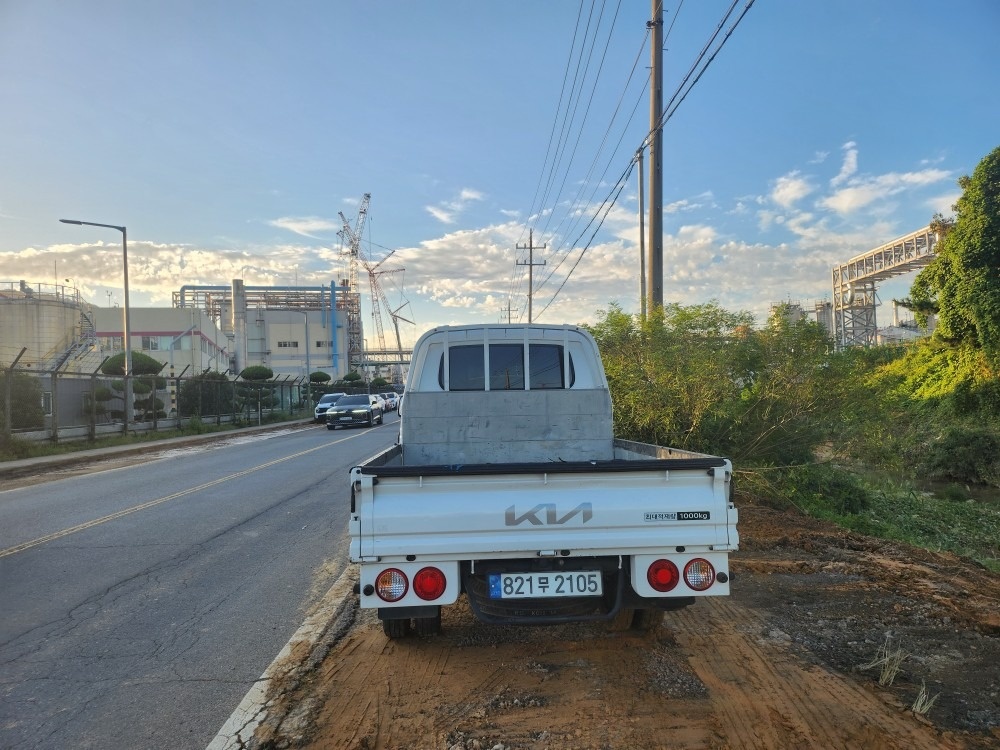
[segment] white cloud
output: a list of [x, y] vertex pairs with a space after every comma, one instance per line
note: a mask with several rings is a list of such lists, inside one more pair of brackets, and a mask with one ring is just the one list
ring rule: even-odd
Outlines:
[[268, 222], [269, 225], [287, 230], [303, 236], [318, 239], [317, 235], [326, 232], [340, 230], [341, 223], [318, 217], [282, 217]]
[[948, 193], [933, 197], [925, 203], [928, 207], [932, 214], [939, 213], [944, 216], [950, 216], [954, 214], [954, 206], [962, 194], [959, 190], [954, 192]]
[[899, 173], [889, 173], [877, 176], [851, 179], [849, 186], [835, 192], [817, 202], [818, 206], [831, 210], [841, 215], [848, 215], [871, 204], [877, 200], [895, 195], [913, 188], [928, 186], [949, 178], [950, 172], [938, 169], [928, 169], [917, 172]]
[[831, 187], [836, 187], [842, 184], [857, 172], [858, 160], [858, 151], [855, 142], [851, 141], [843, 145], [844, 157], [840, 171], [830, 182]]
[[714, 197], [712, 191], [706, 191], [690, 199], [685, 198], [666, 205], [663, 210], [665, 214], [670, 214], [695, 210], [699, 209], [715, 207]]
[[425, 206], [425, 210], [438, 221], [445, 224], [452, 224], [456, 222], [457, 216], [463, 212], [471, 202], [484, 200], [484, 194], [480, 191], [470, 188], [463, 188], [456, 198], [440, 202], [436, 205]]
[[454, 212], [445, 210], [436, 206], [426, 206], [425, 210], [436, 219], [442, 223], [447, 224], [451, 224], [455, 222]]
[[814, 188], [808, 180], [800, 175], [799, 171], [794, 171], [777, 179], [770, 195], [772, 201], [784, 208], [788, 208], [812, 192]]

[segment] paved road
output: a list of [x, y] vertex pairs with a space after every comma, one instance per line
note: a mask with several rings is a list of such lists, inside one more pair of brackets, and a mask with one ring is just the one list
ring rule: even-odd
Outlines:
[[0, 492], [0, 748], [204, 748], [346, 563], [347, 474], [350, 467], [394, 442], [397, 418], [391, 414], [384, 426], [331, 432], [321, 426], [226, 438], [199, 446], [175, 448], [142, 463]]

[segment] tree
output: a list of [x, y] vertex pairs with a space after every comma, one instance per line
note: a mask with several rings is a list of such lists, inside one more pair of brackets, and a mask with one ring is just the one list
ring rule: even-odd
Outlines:
[[226, 414], [233, 412], [234, 389], [225, 374], [212, 371], [206, 371], [185, 381], [178, 394], [178, 406], [180, 417]]
[[964, 192], [954, 207], [956, 214], [953, 226], [935, 215], [936, 225], [944, 231], [937, 245], [935, 259], [917, 275], [911, 288], [910, 306], [916, 311], [918, 322], [925, 325], [928, 312], [936, 312], [939, 318], [935, 336], [952, 343], [969, 343], [981, 348], [994, 367], [1000, 366], [1000, 146], [981, 161], [970, 177], [964, 176], [957, 182]]
[[[165, 364], [141, 352], [132, 352], [133, 407], [142, 411], [136, 418], [141, 422], [150, 419], [154, 413], [159, 417], [166, 416], [162, 409], [162, 401], [156, 398], [156, 391], [166, 387], [166, 380], [158, 375]], [[107, 359], [100, 368], [105, 375], [124, 377], [126, 354], [122, 352]], [[125, 385], [123, 381], [112, 382], [112, 389], [123, 395], [119, 396], [124, 400]], [[112, 415], [122, 419], [124, 410], [112, 410]], [[144, 398], [134, 398], [141, 395]]]
[[751, 313], [731, 313], [712, 303], [685, 307], [673, 304], [655, 310], [641, 323], [614, 304], [591, 329], [600, 348], [613, 400], [615, 433], [620, 437], [721, 455], [755, 463], [779, 464], [810, 461], [817, 446], [828, 436], [842, 395], [838, 387], [831, 343], [817, 323], [803, 320], [792, 322], [779, 308], [763, 330], [754, 329]]
[[11, 390], [11, 429], [36, 428], [44, 426], [44, 412], [42, 406], [42, 387], [37, 376], [7, 371], [2, 371], [0, 375], [0, 430], [2, 430], [6, 419], [6, 390], [9, 386]]
[[238, 394], [241, 399], [240, 407], [255, 406], [260, 417], [262, 408], [273, 407], [273, 390], [265, 384], [273, 378], [273, 369], [263, 365], [252, 365], [245, 368], [240, 374], [241, 383], [237, 386]]

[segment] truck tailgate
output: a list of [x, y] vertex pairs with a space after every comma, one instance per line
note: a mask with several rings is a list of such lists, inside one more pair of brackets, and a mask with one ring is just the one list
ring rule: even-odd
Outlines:
[[560, 554], [587, 555], [615, 554], [626, 548], [631, 555], [678, 547], [731, 551], [738, 547], [737, 512], [729, 500], [730, 463], [722, 458], [691, 459], [457, 466], [362, 466], [351, 472], [356, 504], [351, 521], [351, 558], [356, 561], [412, 556], [465, 560], [469, 555], [494, 558]]

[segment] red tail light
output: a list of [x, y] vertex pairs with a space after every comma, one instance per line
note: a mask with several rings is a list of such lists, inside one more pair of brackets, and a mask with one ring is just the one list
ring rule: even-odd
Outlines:
[[647, 570], [647, 580], [650, 586], [655, 590], [662, 593], [668, 592], [674, 589], [680, 580], [680, 575], [678, 569], [674, 563], [668, 560], [661, 559], [653, 562]]
[[446, 587], [446, 579], [444, 573], [440, 570], [433, 567], [426, 567], [416, 573], [413, 583], [414, 591], [422, 600], [431, 601], [436, 599], [443, 595]]
[[705, 591], [715, 582], [715, 572], [713, 567], [707, 560], [700, 558], [695, 558], [688, 562], [684, 568], [684, 578], [687, 585], [692, 589], [696, 591]]

